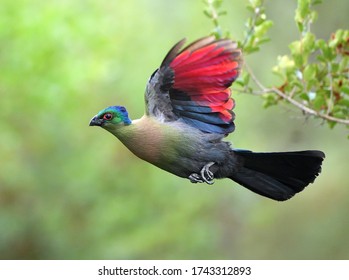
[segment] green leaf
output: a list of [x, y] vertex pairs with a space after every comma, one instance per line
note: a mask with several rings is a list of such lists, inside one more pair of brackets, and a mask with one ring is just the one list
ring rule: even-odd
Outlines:
[[325, 97], [321, 95], [317, 95], [313, 101], [312, 104], [314, 109], [318, 111], [327, 107], [327, 103]]
[[317, 47], [322, 51], [323, 57], [326, 61], [330, 61], [334, 59], [336, 56], [335, 49], [331, 49], [327, 43], [324, 40], [320, 39], [319, 39], [316, 44]]
[[337, 30], [333, 37], [330, 41], [329, 43], [329, 47], [334, 48], [341, 42], [343, 41], [344, 30], [340, 29], [338, 30]]
[[332, 129], [336, 126], [337, 122], [332, 121], [328, 121], [329, 128]]
[[247, 85], [249, 84], [250, 78], [250, 74], [246, 73], [243, 77], [244, 84]]
[[309, 94], [307, 94], [303, 92], [303, 94], [302, 92], [299, 96], [299, 98], [308, 102], [310, 101], [310, 99], [308, 95]]
[[341, 61], [339, 63], [339, 67], [338, 71], [342, 72], [347, 71], [348, 71], [349, 65], [349, 56], [345, 56], [347, 57], [342, 57]]
[[309, 19], [310, 17], [310, 22], [313, 23], [317, 20], [318, 16], [318, 13], [315, 11], [311, 11], [310, 15]]
[[322, 0], [313, 0], [312, 5], [317, 5], [322, 3]]
[[235, 80], [234, 85], [238, 85], [242, 87], [246, 86], [245, 85], [244, 82], [241, 78], [237, 78], [239, 79]]
[[326, 42], [322, 39], [318, 39], [316, 42], [317, 47], [321, 49], [325, 48], [326, 44]]
[[252, 7], [255, 8], [259, 7], [260, 5], [261, 7], [262, 2], [261, 4], [261, 0], [249, 0], [249, 2], [250, 2]]
[[268, 108], [269, 107], [277, 104], [277, 99], [275, 95], [276, 94], [268, 93], [263, 95], [264, 100], [263, 105], [264, 108]]
[[255, 8], [253, 6], [249, 5], [246, 6], [246, 7], [248, 11], [252, 12], [253, 14], [255, 12]]
[[298, 53], [294, 54], [293, 56], [295, 64], [298, 68], [302, 68], [305, 62], [304, 60], [304, 56], [302, 54]]
[[296, 22], [296, 24], [300, 32], [303, 33], [304, 31], [304, 26], [302, 22]]
[[245, 47], [243, 51], [244, 51], [245, 55], [247, 54], [251, 54], [251, 53], [259, 51], [260, 48], [258, 47], [254, 47], [250, 46], [252, 47]]
[[346, 119], [348, 111], [344, 109], [343, 111], [343, 106], [339, 105], [335, 105], [333, 109], [333, 116], [337, 118], [344, 119]]
[[278, 63], [279, 67], [284, 68], [294, 68], [295, 65], [293, 60], [288, 56], [286, 55], [282, 55], [284, 56], [278, 56]]
[[309, 0], [298, 0], [298, 2], [295, 16], [295, 20], [298, 22], [302, 22], [306, 16], [309, 12]]
[[264, 38], [259, 40], [258, 41], [259, 46], [260, 45], [268, 42], [272, 40], [269, 38]]
[[266, 20], [255, 28], [255, 36], [259, 38], [265, 35], [269, 29], [273, 26], [273, 22], [270, 20]]
[[299, 68], [301, 68], [303, 65], [303, 56], [300, 49], [300, 43], [299, 41], [295, 41], [289, 45], [290, 51], [291, 49], [291, 54], [296, 67]]
[[339, 68], [339, 64], [337, 62], [333, 62], [329, 65], [331, 65], [331, 72], [334, 73], [338, 72]]
[[[349, 100], [347, 99], [342, 99], [340, 100], [339, 100], [337, 104], [341, 105], [345, 108], [342, 109], [345, 110], [345, 109], [349, 111]], [[347, 113], [349, 113], [348, 111]]]
[[214, 0], [214, 4], [217, 9], [220, 8], [223, 2], [223, 0]]
[[300, 41], [296, 41], [292, 42], [290, 45], [289, 43], [289, 48], [290, 50], [292, 55], [295, 54], [299, 54], [301, 50], [301, 46]]
[[234, 83], [239, 85], [243, 87], [247, 87], [249, 85], [250, 79], [250, 74], [246, 72], [244, 72]]
[[349, 86], [342, 86], [341, 88], [341, 92], [347, 95], [349, 95]]
[[315, 35], [311, 33], [308, 32], [303, 38], [302, 41], [302, 51], [308, 53], [312, 52], [314, 50], [315, 44]]
[[305, 68], [303, 72], [303, 77], [305, 81], [309, 81], [315, 78], [317, 69], [316, 65], [312, 64], [308, 64]]
[[205, 11], [203, 11], [205, 15], [209, 18], [212, 18], [212, 12], [210, 10], [206, 9], [203, 10]]
[[327, 63], [327, 61], [323, 55], [319, 55], [315, 58], [320, 62]]

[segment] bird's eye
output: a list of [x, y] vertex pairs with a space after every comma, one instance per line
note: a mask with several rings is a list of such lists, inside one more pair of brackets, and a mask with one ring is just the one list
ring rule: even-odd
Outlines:
[[103, 119], [106, 120], [110, 120], [114, 117], [113, 116], [111, 113], [107, 113], [103, 115]]

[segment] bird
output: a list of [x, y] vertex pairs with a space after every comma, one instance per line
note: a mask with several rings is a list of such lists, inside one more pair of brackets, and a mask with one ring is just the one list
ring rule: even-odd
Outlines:
[[227, 38], [216, 39], [213, 35], [198, 39], [185, 47], [186, 38], [180, 41], [172, 47], [163, 60], [160, 66], [150, 77], [147, 83], [145, 93], [145, 113], [141, 118], [132, 120], [126, 108], [120, 105], [110, 106], [102, 110], [90, 120], [89, 126], [99, 126], [115, 136], [137, 157], [177, 176], [188, 179], [193, 183], [205, 183], [212, 185], [215, 179], [228, 178], [257, 194], [278, 201], [288, 200], [315, 180], [321, 171], [321, 166], [325, 155], [322, 151], [316, 150], [277, 152], [253, 152], [249, 150], [233, 148], [231, 143], [223, 139], [235, 130], [234, 100], [231, 96], [230, 87], [240, 74], [243, 62], [242, 51], [236, 42]]

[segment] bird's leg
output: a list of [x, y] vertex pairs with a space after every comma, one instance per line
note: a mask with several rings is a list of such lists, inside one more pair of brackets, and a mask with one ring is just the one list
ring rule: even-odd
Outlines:
[[207, 164], [202, 168], [200, 173], [202, 178], [207, 184], [212, 185], [214, 182], [214, 176], [213, 172], [211, 172], [209, 168], [216, 163], [214, 162], [210, 162]]
[[194, 173], [192, 173], [189, 177], [190, 181], [193, 183], [201, 183], [205, 182], [210, 185], [211, 185], [214, 183], [213, 178], [214, 180], [214, 175], [209, 169], [211, 166], [215, 164], [214, 162], [210, 162], [207, 164], [201, 169], [200, 174]]

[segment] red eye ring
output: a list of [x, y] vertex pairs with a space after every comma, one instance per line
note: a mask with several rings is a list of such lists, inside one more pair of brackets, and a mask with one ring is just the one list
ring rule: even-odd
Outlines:
[[111, 120], [113, 117], [114, 116], [110, 113], [106, 113], [103, 115], [103, 119], [106, 120]]

